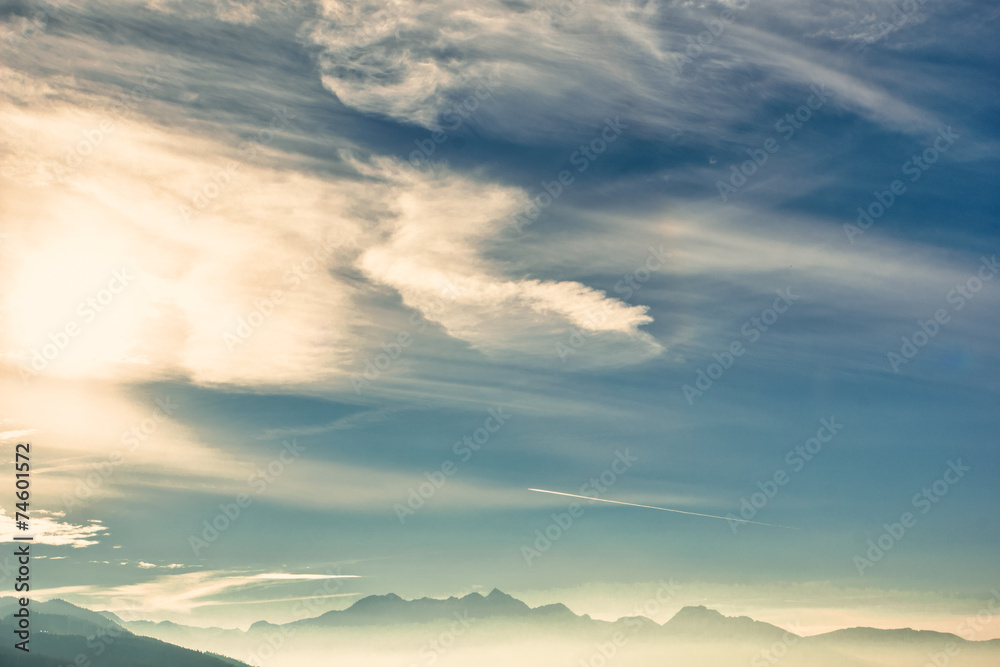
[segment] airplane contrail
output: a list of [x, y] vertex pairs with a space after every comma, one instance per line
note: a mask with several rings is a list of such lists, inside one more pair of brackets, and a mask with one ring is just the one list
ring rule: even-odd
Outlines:
[[717, 519], [760, 525], [798, 530], [798, 528], [777, 524], [773, 524], [753, 521], [731, 517], [725, 517], [685, 511], [625, 502], [554, 491], [530, 488], [529, 491], [579, 498], [589, 500], [664, 511]]

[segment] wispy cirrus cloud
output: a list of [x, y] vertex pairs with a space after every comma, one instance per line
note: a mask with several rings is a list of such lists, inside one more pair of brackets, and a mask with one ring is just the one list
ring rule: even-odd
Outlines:
[[536, 142], [553, 135], [569, 140], [585, 133], [607, 115], [621, 114], [640, 126], [639, 132], [665, 136], [689, 134], [702, 140], [733, 140], [739, 136], [737, 126], [747, 110], [769, 102], [785, 88], [828, 82], [838, 94], [834, 105], [855, 109], [883, 126], [908, 130], [923, 129], [935, 123], [933, 115], [901, 99], [859, 66], [858, 59], [832, 52], [829, 41], [865, 44], [879, 37], [896, 6], [891, 3], [844, 0], [818, 9], [821, 18], [792, 3], [769, 4], [747, 3], [544, 2], [524, 5], [485, 0], [471, 4], [359, 3], [323, 0], [320, 15], [307, 32], [310, 43], [321, 48], [318, 59], [324, 85], [344, 103], [357, 110], [431, 128], [448, 125], [455, 106], [488, 81], [498, 82], [489, 102], [478, 109], [470, 122], [487, 132], [517, 141]]
[[173, 574], [162, 574], [142, 582], [109, 587], [95, 585], [77, 586], [66, 589], [40, 589], [34, 593], [43, 598], [62, 596], [94, 608], [104, 608], [112, 612], [126, 610], [144, 617], [161, 618], [165, 615], [189, 615], [201, 607], [221, 605], [237, 601], [241, 604], [253, 603], [253, 596], [266, 596], [273, 600], [278, 596], [266, 594], [292, 584], [304, 584], [343, 579], [357, 579], [359, 575], [341, 574], [303, 574], [274, 572], [242, 573], [220, 570], [212, 570]]
[[[507, 232], [503, 223], [525, 199], [524, 192], [441, 169], [420, 171], [387, 159], [353, 163], [362, 178], [344, 179], [241, 162], [218, 184], [217, 176], [232, 159], [231, 146], [136, 122], [119, 129], [63, 182], [51, 169], [80, 128], [99, 127], [102, 117], [65, 104], [37, 102], [30, 113], [13, 105], [5, 106], [8, 139], [15, 148], [5, 159], [6, 173], [25, 195], [5, 201], [5, 210], [16, 219], [26, 216], [70, 233], [39, 244], [29, 240], [40, 228], [10, 225], [11, 240], [0, 250], [12, 265], [15, 278], [1, 297], [13, 317], [3, 339], [4, 352], [22, 367], [35, 365], [54, 376], [132, 381], [180, 375], [199, 383], [268, 384], [307, 383], [343, 375], [380, 325], [362, 301], [369, 290], [394, 290], [409, 309], [442, 326], [450, 336], [486, 351], [510, 349], [545, 354], [567, 325], [620, 334], [644, 356], [657, 345], [637, 328], [651, 320], [643, 307], [627, 305], [580, 283], [505, 276], [501, 266], [484, 255], [487, 246]], [[68, 327], [80, 333], [51, 360], [37, 354]], [[582, 313], [599, 307], [612, 315], [604, 325], [585, 325]], [[442, 312], [435, 310], [442, 288], [455, 284], [455, 303]], [[85, 306], [110, 286], [116, 294], [104, 308]], [[204, 207], [191, 206], [191, 190], [211, 192]], [[36, 136], [32, 154], [22, 144], [27, 135]], [[65, 226], [72, 211], [73, 233]], [[355, 278], [360, 269], [368, 285]]]

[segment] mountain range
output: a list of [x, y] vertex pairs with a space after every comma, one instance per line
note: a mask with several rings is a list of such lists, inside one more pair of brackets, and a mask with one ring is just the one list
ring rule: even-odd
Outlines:
[[33, 667], [172, 667], [247, 667], [245, 663], [222, 656], [181, 647], [150, 637], [137, 635], [125, 628], [123, 622], [113, 620], [107, 616], [57, 599], [45, 602], [32, 601], [29, 606], [31, 634], [27, 653], [15, 648], [13, 638], [18, 621], [11, 615], [19, 607], [14, 598], [0, 598], [0, 637], [4, 638], [0, 645], [0, 663], [3, 667], [22, 665]]
[[[621, 666], [675, 664], [764, 667], [775, 664], [873, 667], [877, 665], [917, 665], [945, 661], [949, 667], [999, 665], [1000, 639], [976, 642], [948, 633], [902, 629], [851, 628], [805, 637], [746, 616], [730, 617], [703, 606], [685, 606], [663, 625], [638, 615], [607, 622], [576, 614], [560, 603], [534, 607], [495, 589], [485, 596], [475, 592], [458, 598], [406, 600], [393, 594], [367, 596], [345, 609], [283, 624], [261, 621], [246, 629], [199, 628], [170, 622], [125, 621], [111, 612], [93, 612], [61, 600], [32, 603], [32, 652], [29, 659], [6, 643], [0, 647], [3, 664], [48, 665], [80, 664], [78, 656], [102, 666], [156, 667], [179, 665], [195, 667], [229, 667], [246, 664], [225, 656], [239, 656], [254, 664], [323, 664], [335, 659], [338, 664], [379, 665], [445, 665], [469, 660], [469, 651], [489, 649], [491, 656], [521, 644], [517, 661], [524, 665], [553, 665], [551, 654], [578, 658], [564, 664], [594, 665], [590, 657], [611, 654]], [[0, 597], [0, 633], [10, 638], [14, 599]], [[660, 657], [673, 656], [666, 663]]]

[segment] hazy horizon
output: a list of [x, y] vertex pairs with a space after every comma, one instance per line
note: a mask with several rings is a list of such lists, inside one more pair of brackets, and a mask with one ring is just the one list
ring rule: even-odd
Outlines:
[[[76, 656], [76, 663], [110, 650], [108, 660], [134, 659], [138, 653], [146, 660], [167, 660], [165, 653], [174, 651], [173, 665], [179, 659], [207, 661], [218, 667], [218, 656], [241, 660], [241, 664], [287, 666], [324, 663], [332, 654], [347, 662], [367, 665], [420, 664], [461, 665], [472, 659], [479, 664], [510, 664], [504, 661], [561, 663], [598, 667], [613, 660], [624, 667], [646, 667], [676, 660], [702, 665], [775, 664], [809, 667], [881, 664], [885, 665], [940, 664], [979, 667], [995, 664], [1000, 652], [1000, 640], [970, 642], [953, 634], [902, 629], [886, 630], [858, 627], [813, 635], [796, 624], [784, 628], [744, 616], [727, 616], [704, 606], [686, 606], [661, 624], [648, 620], [676, 597], [679, 584], [662, 580], [654, 593], [619, 620], [607, 622], [576, 614], [560, 603], [533, 607], [495, 588], [486, 595], [474, 593], [459, 598], [406, 600], [394, 595], [364, 597], [348, 610], [283, 625], [259, 623], [245, 631], [124, 620], [112, 615], [98, 614], [64, 603], [35, 603], [34, 613], [51, 628], [43, 640], [51, 644], [73, 640], [65, 634], [88, 632], [87, 649]], [[990, 617], [1000, 605], [999, 593], [977, 615], [966, 618], [962, 625], [982, 630], [982, 617]], [[19, 607], [14, 599], [0, 597], [0, 627], [11, 622], [2, 615]], [[178, 655], [179, 646], [198, 653]], [[60, 650], [43, 644], [43, 652]], [[167, 643], [149, 643], [147, 637]]]
[[[868, 627], [887, 630], [907, 628], [955, 634], [970, 641], [986, 641], [1000, 638], [1000, 632], [990, 618], [1000, 606], [1000, 592], [994, 590], [988, 600], [918, 599], [913, 594], [900, 591], [879, 592], [881, 597], [889, 596], [893, 601], [876, 610], [849, 605], [851, 600], [870, 600], [873, 596], [870, 590], [841, 591], [836, 598], [842, 606], [829, 608], [776, 605], [773, 600], [762, 602], [742, 599], [746, 594], [742, 587], [708, 586], [704, 582], [686, 583], [660, 581], [621, 586], [609, 586], [600, 595], [593, 590], [603, 587], [594, 581], [583, 587], [589, 595], [578, 589], [514, 592], [500, 591], [533, 607], [562, 603], [577, 615], [587, 615], [596, 620], [612, 622], [636, 615], [643, 616], [661, 624], [669, 620], [682, 608], [703, 606], [729, 616], [745, 616], [791, 630], [802, 636], [810, 636], [853, 627]], [[247, 619], [238, 624], [221, 623], [193, 616], [143, 614], [130, 607], [119, 608], [128, 621], [169, 621], [192, 627], [247, 630], [253, 623], [261, 621], [280, 624], [316, 618], [329, 611], [349, 609], [362, 595], [346, 595], [347, 602], [320, 607], [314, 605], [300, 606], [288, 615], [274, 612], [257, 616], [247, 611]], [[485, 596], [491, 589], [479, 589], [437, 595], [422, 595], [406, 599], [462, 597], [475, 593]], [[930, 603], [954, 609], [951, 613], [923, 611]], [[391, 591], [365, 593], [363, 597], [397, 595]], [[98, 605], [89, 607], [95, 611], [116, 611]], [[674, 592], [657, 599], [657, 592], [669, 589]], [[814, 592], [819, 588], [814, 583], [804, 586]], [[655, 605], [645, 606], [651, 600], [658, 600]], [[65, 599], [56, 595], [47, 599]], [[232, 602], [233, 607], [246, 603]]]

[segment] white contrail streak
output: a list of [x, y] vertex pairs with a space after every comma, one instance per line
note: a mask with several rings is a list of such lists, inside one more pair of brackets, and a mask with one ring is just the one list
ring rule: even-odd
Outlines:
[[797, 528], [789, 526], [752, 521], [730, 517], [725, 517], [685, 511], [625, 502], [592, 497], [574, 494], [531, 488], [529, 490], [530, 491], [579, 498], [594, 501], [651, 509], [717, 519], [775, 527], [787, 528], [794, 530], [798, 530]]

